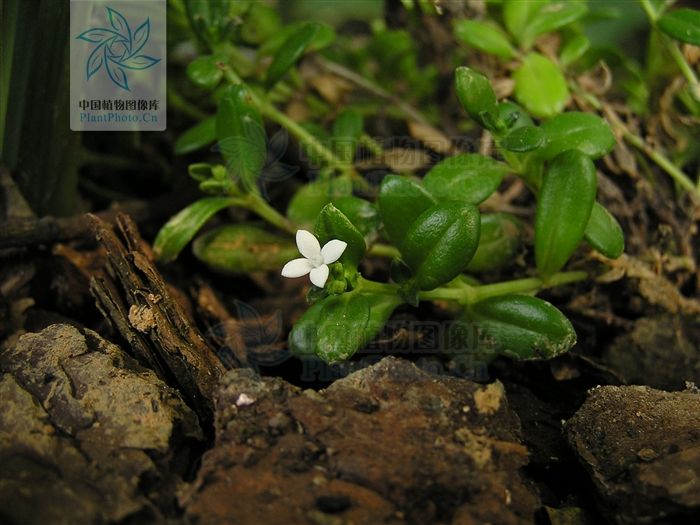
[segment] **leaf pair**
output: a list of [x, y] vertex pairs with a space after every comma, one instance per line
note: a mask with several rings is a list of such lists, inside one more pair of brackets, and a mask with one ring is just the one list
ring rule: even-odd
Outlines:
[[331, 295], [312, 305], [296, 323], [289, 336], [290, 350], [299, 357], [318, 357], [328, 363], [332, 363], [347, 359], [379, 333], [394, 310], [401, 302], [398, 296], [392, 295], [351, 292], [338, 295]]
[[435, 198], [418, 184], [402, 177], [391, 175], [385, 178], [381, 186], [378, 202], [386, 234], [392, 243], [398, 247], [404, 261], [411, 270], [413, 282], [418, 289], [429, 290], [451, 280], [464, 270], [474, 254], [478, 245], [480, 221], [478, 210], [472, 204], [456, 201], [436, 202]]

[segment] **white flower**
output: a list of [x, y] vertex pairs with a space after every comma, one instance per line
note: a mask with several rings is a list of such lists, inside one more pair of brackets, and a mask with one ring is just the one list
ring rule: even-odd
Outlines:
[[338, 239], [331, 240], [321, 248], [317, 238], [311, 233], [305, 230], [298, 230], [296, 234], [296, 240], [297, 246], [303, 258], [295, 259], [285, 264], [280, 275], [290, 278], [296, 278], [309, 274], [311, 282], [316, 286], [322, 288], [325, 284], [329, 275], [329, 269], [328, 265], [338, 260], [347, 247], [347, 243]]

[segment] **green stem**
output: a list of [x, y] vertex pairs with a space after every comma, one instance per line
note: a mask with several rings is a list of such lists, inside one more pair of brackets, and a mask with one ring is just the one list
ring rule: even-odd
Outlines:
[[[299, 141], [304, 143], [330, 167], [334, 168], [344, 174], [357, 176], [352, 165], [342, 162], [331, 150], [327, 148], [311, 134], [300, 125], [252, 90], [249, 90], [251, 98], [263, 115], [288, 130]], [[239, 84], [243, 83], [242, 79], [229, 67], [224, 68], [224, 74], [227, 80], [233, 84]]]
[[368, 254], [380, 257], [393, 258], [399, 257], [400, 253], [398, 249], [394, 247], [389, 245], [379, 244], [375, 244], [370, 247]]
[[[679, 48], [676, 42], [663, 35], [662, 39], [663, 43], [688, 83], [690, 93], [696, 101], [700, 101], [700, 83], [696, 74], [686, 60]], [[652, 26], [656, 27], [660, 15], [655, 9], [650, 0], [640, 0], [641, 5], [647, 16]]]
[[[586, 272], [580, 271], [558, 273], [545, 280], [538, 277], [520, 279], [485, 285], [469, 285], [462, 279], [455, 280], [453, 286], [445, 286], [419, 293], [419, 300], [438, 301], [452, 301], [463, 305], [472, 304], [490, 298], [510, 294], [526, 294], [535, 293], [544, 289], [585, 280], [588, 276]], [[399, 286], [395, 284], [376, 282], [359, 277], [357, 289], [364, 292], [392, 295], [398, 294]]]
[[295, 235], [297, 228], [284, 216], [266, 202], [258, 192], [251, 192], [242, 202], [242, 206], [252, 211], [269, 223], [286, 232]]
[[700, 194], [700, 184], [697, 188], [690, 178], [679, 168], [664, 155], [659, 151], [653, 148], [640, 136], [630, 131], [614, 112], [609, 110], [595, 95], [583, 91], [575, 82], [571, 82], [570, 86], [577, 94], [581, 96], [596, 109], [603, 112], [611, 125], [616, 132], [622, 136], [625, 141], [643, 153], [682, 187], [691, 193]]
[[179, 93], [169, 85], [167, 88], [167, 101], [169, 106], [176, 109], [180, 112], [196, 120], [200, 121], [209, 117], [209, 115], [188, 101]]

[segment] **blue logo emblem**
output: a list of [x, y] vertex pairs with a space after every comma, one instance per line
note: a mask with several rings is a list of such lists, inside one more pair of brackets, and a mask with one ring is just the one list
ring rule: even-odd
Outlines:
[[158, 63], [160, 59], [139, 53], [147, 43], [150, 36], [150, 22], [148, 18], [132, 32], [126, 19], [121, 13], [107, 6], [106, 8], [111, 28], [92, 28], [85, 31], [75, 38], [97, 45], [89, 55], [86, 66], [86, 80], [88, 80], [104, 66], [110, 79], [113, 83], [126, 91], [130, 91], [128, 84], [127, 70], [143, 70], [151, 67]]

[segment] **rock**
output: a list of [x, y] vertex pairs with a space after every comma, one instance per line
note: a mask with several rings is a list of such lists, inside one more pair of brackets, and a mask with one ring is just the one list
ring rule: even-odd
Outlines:
[[0, 398], [3, 404], [0, 422], [0, 522], [29, 524], [60, 524], [117, 522], [127, 519], [158, 521], [175, 510], [173, 503], [175, 491], [181, 483], [180, 476], [189, 465], [188, 452], [203, 439], [195, 414], [186, 406], [178, 394], [117, 347], [90, 330], [82, 331], [71, 325], [55, 324], [37, 333], [24, 334], [15, 345], [0, 350]]
[[430, 375], [404, 360], [388, 358], [337, 381], [324, 391], [301, 390], [278, 378], [261, 378], [248, 370], [231, 370], [225, 377], [216, 398], [216, 446], [206, 453], [196, 480], [181, 500], [188, 518], [199, 524], [370, 524], [430, 523], [461, 524], [493, 523], [506, 524], [531, 523], [539, 501], [518, 471], [527, 461], [527, 450], [520, 442], [518, 417], [510, 410], [500, 382], [485, 387], [468, 380]]
[[682, 390], [686, 381], [700, 383], [700, 349], [697, 342], [700, 338], [700, 324], [697, 320], [677, 315], [663, 315], [658, 317], [642, 318], [635, 321], [633, 329], [617, 338], [607, 350], [603, 357], [606, 365], [628, 384], [643, 384], [656, 388], [668, 390]]
[[586, 402], [565, 427], [566, 437], [593, 479], [602, 502], [602, 510], [618, 523], [680, 523], [689, 516], [700, 516], [700, 397], [696, 389], [681, 392], [665, 392], [646, 387], [609, 387], [592, 389]]

